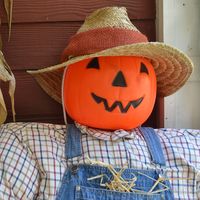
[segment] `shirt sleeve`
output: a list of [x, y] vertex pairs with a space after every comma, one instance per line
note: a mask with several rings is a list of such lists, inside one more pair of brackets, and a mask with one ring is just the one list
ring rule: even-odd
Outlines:
[[24, 142], [22, 142], [22, 136], [16, 134], [12, 130], [6, 129], [6, 126], [1, 126], [0, 129], [0, 200], [4, 200], [6, 199], [10, 200], [12, 199], [16, 200], [21, 199], [33, 199], [37, 196], [39, 184], [40, 177], [38, 167], [37, 169], [37, 164], [31, 153], [30, 149], [26, 146]]

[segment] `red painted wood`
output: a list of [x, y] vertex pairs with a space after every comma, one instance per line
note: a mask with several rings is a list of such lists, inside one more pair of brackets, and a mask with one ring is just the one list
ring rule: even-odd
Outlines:
[[[59, 63], [60, 59], [60, 55], [64, 48], [65, 48], [70, 37], [75, 34], [82, 23], [78, 22], [59, 22], [55, 23], [41, 23], [15, 24], [13, 25], [12, 34], [10, 42], [7, 41], [7, 27], [4, 25], [2, 28], [3, 44], [3, 50], [8, 63], [9, 63], [13, 70], [16, 69], [35, 69], [40, 68], [43, 66], [48, 66], [53, 65]], [[150, 20], [135, 20], [134, 23], [139, 30], [145, 34], [146, 34], [150, 41], [155, 41], [155, 25], [154, 21]]]
[[[46, 123], [61, 124], [65, 124], [64, 121], [63, 116], [59, 114], [60, 115], [40, 115], [42, 114], [34, 115], [31, 114], [27, 115], [28, 114], [19, 115], [18, 113], [17, 118], [17, 122], [39, 122]], [[6, 123], [12, 122], [13, 118], [12, 120], [12, 116], [13, 115], [9, 114], [5, 123]]]
[[[19, 71], [14, 73], [15, 76], [17, 81], [15, 96], [15, 107], [17, 115], [16, 116], [17, 121], [32, 121], [34, 118], [36, 122], [38, 117], [38, 121], [46, 119], [46, 122], [48, 118], [55, 121], [55, 119], [62, 119], [62, 106], [56, 102], [45, 93], [36, 82], [30, 75], [23, 71]], [[8, 84], [2, 83], [1, 84], [5, 98], [6, 103], [9, 113], [10, 117], [11, 115], [11, 110], [10, 99], [8, 95]]]
[[[131, 19], [155, 19], [155, 0], [126, 0], [122, 1], [118, 0], [86, 0], [46, 0], [40, 1], [42, 0], [15, 0], [13, 8], [13, 23], [26, 22], [47, 22], [70, 21], [83, 21], [88, 14], [97, 9], [102, 7], [109, 6], [124, 6], [128, 9], [129, 15]], [[0, 13], [2, 13], [3, 1], [0, 1]], [[3, 13], [3, 22], [6, 22], [5, 13]]]
[[165, 98], [161, 97], [157, 99], [156, 103], [156, 107], [155, 116], [156, 122], [155, 124], [157, 128], [163, 128], [164, 126], [164, 99]]

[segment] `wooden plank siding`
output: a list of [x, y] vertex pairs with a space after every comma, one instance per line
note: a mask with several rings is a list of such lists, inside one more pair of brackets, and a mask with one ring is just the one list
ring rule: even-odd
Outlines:
[[[14, 24], [12, 30], [12, 36], [10, 42], [4, 39], [4, 46], [3, 48], [5, 56], [12, 67], [13, 70], [31, 69], [35, 69], [40, 68], [43, 66], [49, 66], [58, 63], [60, 59], [60, 55], [64, 48], [65, 48], [70, 37], [76, 33], [82, 22], [64, 22], [50, 23], [44, 22], [46, 23], [33, 23], [23, 24], [25, 23], [18, 24]], [[155, 41], [155, 23], [151, 20], [135, 20], [134, 23], [138, 28], [141, 32], [145, 33], [150, 41]], [[6, 25], [3, 25], [2, 32], [3, 38], [7, 38], [7, 31]]]
[[[127, 8], [129, 13], [129, 19], [155, 19], [155, 0], [108, 0], [75, 0], [47, 0], [43, 1], [39, 0], [34, 0], [30, 1], [24, 0], [15, 0], [13, 8], [14, 12], [13, 13], [13, 23], [34, 22], [43, 22], [78, 21], [83, 21], [88, 14], [97, 9], [102, 7], [109, 6], [123, 6]], [[6, 21], [4, 12], [3, 18], [3, 22]], [[3, 7], [3, 2], [1, 0], [0, 7]]]
[[[149, 41], [155, 41], [155, 19], [156, 15], [155, 6], [155, 0], [127, 0], [123, 1], [115, 0], [109, 1], [79, 0], [75, 1], [69, 0], [50, 0], [42, 1], [36, 0], [32, 1], [19, 0], [14, 1], [13, 14], [12, 34], [10, 42], [7, 41], [7, 33], [8, 33], [5, 13], [2, 8], [2, 0], [0, 4], [0, 12], [2, 15], [2, 24], [1, 31], [3, 39], [3, 52], [15, 75], [17, 81], [17, 85], [15, 97], [15, 101], [17, 116], [17, 121], [34, 121], [58, 123], [63, 123], [62, 108], [59, 104], [52, 99], [44, 92], [30, 75], [26, 73], [26, 69], [38, 69], [45, 66], [53, 65], [59, 63], [61, 52], [66, 46], [71, 36], [75, 34], [87, 15], [98, 8], [106, 6], [123, 6], [127, 7], [129, 16], [138, 29], [148, 36]], [[158, 100], [151, 116], [147, 124], [156, 127], [162, 127], [163, 121], [162, 100]], [[5, 97], [7, 106], [9, 111], [8, 122], [11, 121], [11, 116], [10, 101], [7, 92], [7, 84], [1, 83]]]

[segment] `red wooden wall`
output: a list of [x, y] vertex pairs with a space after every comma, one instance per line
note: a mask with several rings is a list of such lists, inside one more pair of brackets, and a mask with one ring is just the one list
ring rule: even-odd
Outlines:
[[[124, 6], [128, 9], [129, 16], [138, 29], [147, 35], [149, 41], [155, 41], [155, 19], [156, 15], [155, 4], [155, 0], [126, 0], [122, 1], [116, 0], [100, 0], [44, 0], [46, 1], [36, 0], [29, 1], [25, 0], [14, 0], [13, 15], [12, 33], [10, 42], [7, 41], [7, 33], [8, 33], [5, 14], [2, 1], [0, 3], [0, 11], [3, 24], [1, 30], [4, 46], [3, 48], [4, 54], [14, 73], [17, 81], [17, 85], [15, 97], [17, 121], [37, 121], [59, 123], [63, 122], [62, 110], [61, 106], [47, 95], [30, 75], [26, 73], [26, 69], [37, 69], [46, 66], [53, 65], [59, 63], [60, 55], [62, 51], [65, 47], [69, 39], [78, 29], [87, 15], [98, 8], [106, 6]], [[148, 124], [154, 127], [159, 127], [163, 126], [163, 100], [160, 98], [148, 123]], [[5, 95], [7, 86], [1, 83], [5, 96], [6, 102], [9, 112], [9, 116], [7, 121], [11, 121], [11, 116], [10, 101], [6, 93]]]

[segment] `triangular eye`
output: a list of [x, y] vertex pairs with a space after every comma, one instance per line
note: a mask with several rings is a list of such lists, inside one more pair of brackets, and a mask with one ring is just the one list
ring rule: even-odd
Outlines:
[[141, 63], [140, 69], [140, 73], [144, 73], [149, 74], [149, 73], [147, 69], [147, 68], [144, 63]]
[[89, 69], [94, 68], [95, 69], [99, 69], [100, 68], [99, 65], [98, 58], [94, 57], [96, 58], [94, 58], [88, 63], [87, 68]]

